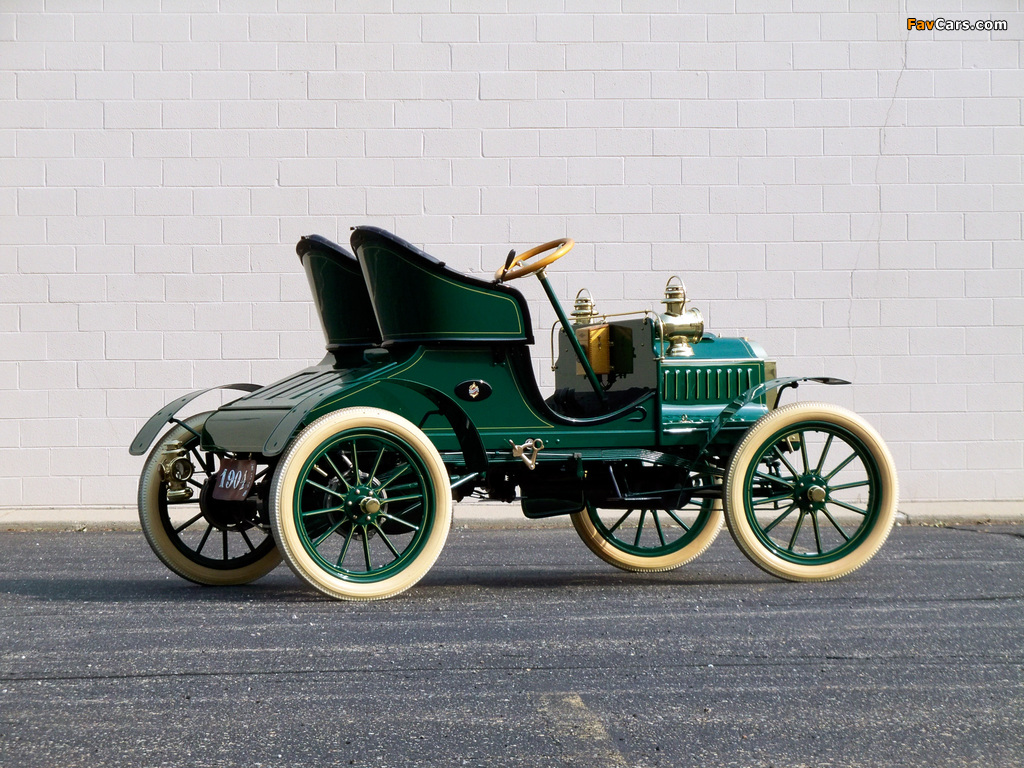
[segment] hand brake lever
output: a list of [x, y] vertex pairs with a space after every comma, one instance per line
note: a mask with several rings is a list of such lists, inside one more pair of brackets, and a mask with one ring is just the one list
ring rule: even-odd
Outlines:
[[515, 257], [516, 253], [515, 249], [511, 249], [508, 254], [502, 271], [502, 279], [507, 271], [511, 266]]

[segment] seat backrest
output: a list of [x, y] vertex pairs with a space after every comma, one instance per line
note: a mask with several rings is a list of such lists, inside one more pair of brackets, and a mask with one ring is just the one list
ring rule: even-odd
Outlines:
[[332, 352], [347, 348], [365, 348], [381, 343], [381, 337], [363, 275], [356, 258], [346, 249], [319, 235], [302, 236], [295, 248], [304, 267], [324, 333], [328, 350]]
[[400, 238], [377, 227], [356, 227], [351, 237], [351, 243], [364, 274], [372, 305], [385, 344], [407, 342], [456, 344], [533, 343], [532, 327], [526, 301], [519, 292], [504, 285], [479, 279], [448, 268], [445, 264]]

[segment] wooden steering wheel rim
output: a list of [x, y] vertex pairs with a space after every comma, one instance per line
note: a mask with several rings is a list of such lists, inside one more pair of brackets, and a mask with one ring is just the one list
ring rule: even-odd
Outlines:
[[[503, 265], [494, 273], [497, 281], [506, 281], [515, 279], [535, 273], [568, 253], [574, 247], [574, 241], [570, 238], [563, 238], [550, 241], [515, 256], [510, 265], [506, 269]], [[553, 252], [530, 264], [523, 264], [528, 260], [553, 249]]]

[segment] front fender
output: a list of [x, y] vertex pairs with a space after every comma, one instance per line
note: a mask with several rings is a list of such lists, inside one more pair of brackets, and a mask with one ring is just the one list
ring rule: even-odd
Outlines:
[[226, 389], [237, 390], [250, 393], [260, 389], [261, 385], [249, 383], [236, 383], [212, 387], [192, 392], [169, 403], [151, 417], [137, 434], [131, 444], [129, 449], [130, 455], [144, 455], [165, 424], [173, 420], [176, 413], [186, 405], [200, 396], [208, 392], [220, 389]]
[[785, 377], [773, 379], [751, 387], [728, 403], [711, 425], [701, 447], [701, 452], [707, 449], [721, 430], [728, 424], [740, 409], [773, 389], [784, 389], [790, 387], [796, 388], [801, 382], [810, 381], [827, 385], [849, 385], [849, 381], [832, 377]]

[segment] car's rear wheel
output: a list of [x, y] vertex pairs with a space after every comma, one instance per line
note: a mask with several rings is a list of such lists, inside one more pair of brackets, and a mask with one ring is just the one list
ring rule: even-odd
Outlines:
[[451, 498], [448, 474], [437, 451], [425, 434], [409, 421], [382, 409], [359, 407], [333, 412], [308, 425], [293, 441], [277, 469], [271, 490], [271, 519], [274, 533], [286, 561], [299, 577], [324, 594], [346, 600], [374, 600], [396, 595], [418, 582], [435, 562], [445, 543], [451, 523]]

